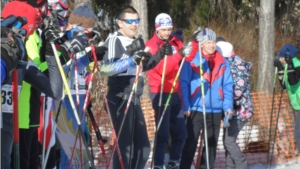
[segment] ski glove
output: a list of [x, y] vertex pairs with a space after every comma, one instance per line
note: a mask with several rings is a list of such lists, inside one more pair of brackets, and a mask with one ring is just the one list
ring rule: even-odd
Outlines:
[[160, 50], [161, 50], [164, 57], [166, 55], [169, 56], [173, 54], [172, 47], [169, 43], [165, 43], [161, 48]]
[[83, 34], [84, 35], [78, 35], [71, 39], [71, 40], [64, 42], [65, 43], [60, 46], [60, 51], [66, 55], [68, 55], [68, 57], [71, 53], [75, 54], [81, 51], [83, 51], [88, 44], [88, 38], [87, 36]]
[[195, 41], [199, 42], [201, 37], [202, 37], [202, 34], [201, 29], [199, 26], [198, 29], [193, 33], [192, 40]]
[[230, 119], [231, 119], [233, 115], [233, 111], [230, 109], [229, 109], [225, 112], [225, 116], [227, 116], [228, 114], [229, 118]]
[[58, 39], [60, 38], [59, 32], [60, 34], [61, 30], [61, 29], [59, 25], [54, 25], [50, 27], [46, 29], [45, 29], [44, 33], [45, 39], [46, 41], [53, 42]]
[[275, 59], [274, 62], [274, 67], [277, 67], [278, 71], [280, 71], [284, 69], [282, 64], [281, 63], [278, 59]]
[[129, 56], [133, 56], [135, 52], [139, 51], [144, 49], [145, 47], [144, 41], [140, 35], [139, 37], [134, 40], [131, 44], [126, 47], [127, 48], [126, 52]]
[[142, 60], [142, 62], [143, 65], [147, 64], [151, 56], [152, 55], [148, 52], [145, 52], [141, 51], [139, 52], [133, 56], [133, 59], [136, 65], [139, 65]]
[[192, 44], [190, 41], [189, 43], [179, 50], [180, 55], [183, 57], [189, 56], [192, 50]]
[[286, 55], [285, 58], [286, 63], [287, 63], [289, 71], [291, 69], [294, 69], [293, 60], [293, 59], [290, 55]]

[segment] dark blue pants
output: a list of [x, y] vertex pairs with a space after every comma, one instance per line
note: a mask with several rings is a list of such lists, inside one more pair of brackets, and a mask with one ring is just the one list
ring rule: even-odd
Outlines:
[[1, 131], [1, 138], [2, 162], [2, 169], [10, 169], [11, 157], [12, 150], [13, 144], [14, 135], [13, 128], [13, 113], [3, 113], [3, 127]]
[[[144, 168], [149, 157], [150, 151], [150, 143], [148, 137], [144, 116], [141, 107], [140, 103], [140, 99], [133, 96], [123, 125], [121, 129], [121, 124], [123, 119], [125, 110], [128, 100], [129, 94], [123, 94], [123, 96], [118, 96], [116, 92], [109, 91], [107, 95], [108, 102], [113, 123], [116, 134], [121, 130], [120, 135], [118, 135], [118, 142], [125, 169], [129, 169], [130, 155], [130, 147], [133, 143], [133, 150], [132, 154], [131, 159], [132, 164], [130, 169], [140, 169]], [[113, 169], [119, 169], [121, 168], [117, 152], [115, 150], [113, 158]], [[133, 120], [133, 116], [135, 112], [135, 117]], [[134, 123], [134, 128], [132, 127]]]
[[[168, 144], [169, 134], [172, 139], [169, 153], [171, 161], [179, 161], [185, 141], [187, 134], [184, 117], [183, 112], [179, 110], [181, 110], [181, 101], [178, 93], [172, 93], [171, 99], [164, 115], [160, 126], [158, 130], [157, 135], [155, 154], [154, 165], [157, 166], [163, 166], [164, 162], [164, 156], [167, 144]], [[150, 93], [150, 97], [152, 102], [152, 106], [155, 112], [156, 126], [160, 119], [164, 109], [169, 93], [163, 93], [162, 98], [162, 104], [160, 109], [159, 106], [159, 100], [160, 94], [154, 93]]]

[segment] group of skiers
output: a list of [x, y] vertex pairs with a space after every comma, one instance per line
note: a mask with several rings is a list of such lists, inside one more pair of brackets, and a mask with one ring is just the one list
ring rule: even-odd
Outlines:
[[[228, 169], [240, 168], [244, 169], [248, 168], [246, 159], [236, 142], [237, 136], [253, 113], [252, 101], [249, 78], [252, 63], [246, 62], [234, 53], [232, 44], [228, 42], [223, 38], [217, 37], [215, 32], [209, 28], [197, 29], [187, 45], [183, 44], [181, 31], [173, 31], [173, 22], [171, 17], [165, 13], [158, 14], [155, 20], [155, 31], [150, 40], [145, 43], [141, 36], [137, 36], [140, 20], [138, 12], [131, 6], [125, 8], [118, 13], [116, 23], [118, 27], [117, 31], [109, 35], [103, 44], [95, 40], [98, 35], [94, 30], [96, 19], [94, 12], [87, 4], [77, 7], [69, 15], [67, 0], [26, 0], [25, 2], [17, 1], [9, 2], [2, 11], [1, 30], [1, 88], [11, 92], [11, 78], [10, 73], [14, 70], [19, 69], [20, 93], [18, 102], [19, 114], [20, 164], [21, 168], [37, 169], [41, 164], [43, 168], [55, 168], [56, 162], [50, 158], [45, 166], [39, 160], [40, 148], [38, 138], [38, 128], [40, 124], [40, 99], [41, 93], [52, 99], [61, 101], [62, 106], [67, 114], [71, 114], [81, 131], [87, 132], [85, 120], [81, 120], [77, 118], [85, 119], [85, 113], [77, 112], [85, 107], [86, 84], [85, 75], [90, 65], [98, 67], [98, 61], [101, 61], [99, 72], [103, 76], [108, 76], [106, 99], [108, 104], [105, 108], [113, 125], [115, 149], [113, 160], [113, 168], [118, 169], [133, 168], [140, 169], [144, 168], [149, 158], [151, 149], [142, 108], [140, 102], [144, 84], [142, 72], [147, 72], [152, 106], [155, 113], [156, 131], [154, 142], [151, 168], [164, 169], [165, 153], [170, 136], [171, 140], [169, 151], [170, 158], [166, 168], [171, 169], [191, 169], [201, 129], [205, 136], [205, 144], [202, 151], [200, 168], [214, 168], [219, 134], [222, 120], [224, 116], [230, 118], [229, 123], [224, 129], [223, 141], [226, 152], [226, 165]], [[299, 65], [294, 46], [290, 45], [280, 51], [280, 60], [274, 62], [280, 74], [289, 78], [284, 78], [286, 87], [292, 100], [298, 99]], [[13, 115], [11, 106], [2, 100], [2, 106], [3, 124], [1, 142], [2, 168], [9, 168], [15, 164], [11, 160], [13, 137]], [[71, 157], [67, 149], [62, 149], [60, 155], [60, 168], [71, 168]], [[295, 137], [299, 146], [299, 130], [296, 126]], [[88, 134], [82, 134], [84, 145], [89, 139]], [[295, 110], [299, 110], [299, 102], [291, 102]], [[294, 70], [284, 75], [284, 70]], [[48, 106], [60, 107], [54, 103]], [[61, 136], [61, 131], [57, 129], [57, 134]], [[87, 48], [92, 44], [96, 48]], [[288, 63], [287, 69], [282, 64]]]

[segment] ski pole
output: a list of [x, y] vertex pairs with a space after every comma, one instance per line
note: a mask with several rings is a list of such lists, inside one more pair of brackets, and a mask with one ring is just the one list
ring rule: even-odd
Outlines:
[[269, 162], [268, 161], [270, 157], [269, 158], [270, 153], [269, 149], [270, 151], [271, 134], [272, 130], [271, 127], [272, 129], [273, 116], [274, 112], [273, 114], [274, 104], [275, 95], [276, 85], [276, 80], [278, 69], [279, 68], [275, 67], [274, 79], [273, 84], [273, 92], [272, 99], [271, 114], [270, 118], [269, 134], [269, 138], [268, 149], [267, 164], [267, 169], [268, 169], [269, 165]]
[[274, 146], [277, 133], [276, 131], [278, 127], [277, 126], [279, 119], [279, 113], [281, 108], [281, 104], [283, 92], [284, 91], [285, 79], [288, 78], [287, 75], [287, 66], [288, 68], [287, 64], [285, 65], [284, 66], [284, 73], [282, 83], [282, 88], [280, 97], [279, 102], [279, 106], [278, 110], [276, 114], [275, 130], [275, 131], [273, 139], [274, 140], [274, 144], [272, 144], [270, 160], [270, 167], [271, 167], [273, 159], [274, 147], [276, 146]]
[[[67, 83], [66, 77], [61, 64], [58, 56], [57, 51], [53, 42], [49, 42], [51, 43], [51, 46], [54, 52], [55, 57], [59, 70], [61, 74], [62, 78], [65, 88], [66, 91], [74, 114], [76, 121], [78, 125], [78, 133], [79, 131], [84, 139], [83, 140], [83, 141], [85, 145], [86, 150], [88, 151], [88, 149], [85, 138], [83, 131], [82, 133], [81, 122], [79, 118], [78, 113], [75, 107], [74, 103], [69, 86], [68, 85], [68, 81]], [[95, 167], [92, 161], [89, 153], [87, 153], [88, 159], [89, 159], [89, 163], [90, 167], [95, 168]]]
[[[134, 151], [134, 138], [135, 122], [137, 110], [136, 109], [137, 107], [136, 106], [137, 98], [136, 93], [134, 97], [134, 99], [135, 97], [133, 110], [132, 123], [133, 121], [132, 126], [131, 141], [130, 148], [129, 163], [129, 168], [131, 168], [132, 164], [132, 158]], [[139, 70], [143, 69], [142, 68], [142, 61], [139, 66], [138, 64], [136, 67], [136, 76], [139, 76]], [[137, 92], [138, 80], [137, 83], [134, 90], [135, 90], [135, 93]]]
[[[134, 82], [132, 88], [131, 92], [128, 99], [126, 107], [124, 112], [124, 116], [121, 123], [118, 134], [117, 136], [119, 137], [122, 131], [125, 120], [128, 112], [132, 97], [136, 87], [137, 86], [138, 78], [142, 68], [141, 66], [138, 66], [138, 68]], [[132, 160], [130, 159], [129, 159], [130, 161]]]
[[[118, 138], [114, 129], [114, 123], [113, 125], [110, 109], [108, 103], [108, 101], [105, 95], [105, 86], [104, 86], [100, 71], [100, 69], [98, 65], [98, 62], [95, 62], [95, 66], [97, 69], [97, 74], [99, 78], [102, 89], [101, 90], [103, 97], [106, 108], [107, 113], [109, 118], [110, 123], [113, 129], [112, 132], [114, 139], [115, 137], [115, 142], [114, 147], [112, 152], [116, 149], [120, 164], [121, 168], [121, 169], [125, 169], [124, 166], [123, 160], [121, 154], [119, 147], [118, 140]], [[91, 50], [93, 54], [94, 60], [98, 60], [96, 58], [96, 54], [95, 49], [93, 45], [91, 45]], [[113, 153], [112, 153], [107, 164], [106, 167], [106, 169], [108, 169], [110, 164], [111, 158], [112, 160]]]
[[200, 168], [201, 160], [203, 145], [203, 135], [204, 131], [203, 133], [203, 127], [201, 130], [200, 141], [200, 145], [199, 143], [200, 146], [198, 152], [197, 160], [196, 163], [195, 168]]
[[107, 140], [103, 138], [100, 132], [99, 128], [97, 124], [94, 116], [92, 111], [91, 110], [91, 105], [87, 110], [89, 116], [93, 127], [98, 141], [98, 143], [100, 147], [103, 154], [104, 156], [106, 153], [104, 148], [104, 144], [108, 141]]
[[[58, 118], [61, 110], [61, 106], [64, 99], [65, 95], [64, 96], [59, 102], [59, 103], [56, 115], [52, 129], [52, 132], [49, 140], [52, 140], [53, 137], [55, 137], [55, 134], [57, 126]], [[50, 152], [51, 151], [47, 151], [46, 153], [44, 162], [42, 164], [42, 169], [45, 169], [46, 165], [45, 161], [46, 162], [47, 162]], [[68, 71], [70, 73], [67, 73], [68, 75], [66, 78], [68, 78], [71, 71], [71, 66], [70, 66]], [[72, 61], [71, 64], [73, 63], [73, 60], [70, 61]]]
[[[96, 64], [95, 63], [91, 74], [90, 80], [88, 84], [88, 88], [87, 90], [85, 99], [83, 107], [82, 112], [86, 112], [86, 109], [87, 111], [89, 116], [92, 123], [92, 125], [95, 131], [98, 142], [98, 143], [103, 154], [104, 156], [106, 153], [104, 148], [104, 144], [108, 141], [102, 138], [104, 137], [102, 137], [99, 129], [93, 114], [91, 110], [89, 109], [92, 107], [87, 108], [89, 104], [91, 107], [90, 101], [90, 93], [92, 86], [92, 82], [94, 78], [94, 73], [96, 68]], [[93, 58], [96, 59], [95, 57]], [[98, 60], [94, 60], [96, 61]]]
[[[52, 132], [50, 137], [50, 141], [55, 135], [55, 133], [57, 126], [58, 118], [60, 113], [62, 102], [62, 100], [60, 100], [57, 112], [55, 119], [55, 122], [53, 127], [52, 128]], [[45, 159], [42, 164], [42, 169], [45, 169], [47, 162], [50, 152], [50, 148], [48, 151], [46, 151]]]
[[13, 108], [13, 114], [14, 128], [13, 126], [14, 132], [14, 143], [13, 147], [14, 151], [14, 169], [20, 169], [20, 162], [19, 145], [19, 135], [18, 112], [18, 71], [16, 70], [15, 69], [12, 73], [12, 88], [13, 94], [12, 92]]
[[[159, 115], [161, 110], [162, 98], [164, 86], [165, 77], [165, 73], [167, 61], [167, 57], [169, 56], [165, 55], [164, 57], [164, 61], [162, 73], [160, 93], [159, 100], [159, 110], [156, 115], [156, 120], [159, 121]], [[155, 157], [156, 142], [158, 129], [157, 124], [156, 129], [155, 136], [153, 146], [153, 151], [152, 155], [151, 168], [153, 168], [154, 161]], [[169, 39], [168, 38], [165, 44], [168, 44], [169, 43]]]
[[158, 131], [160, 127], [164, 116], [169, 105], [172, 95], [178, 79], [182, 68], [185, 60], [185, 56], [181, 62], [179, 69], [177, 72], [177, 73], [173, 82], [172, 87], [168, 96], [164, 109], [160, 118], [159, 122], [157, 126], [157, 131]]
[[206, 112], [205, 103], [204, 82], [202, 66], [202, 59], [201, 48], [201, 44], [200, 41], [198, 45], [199, 49], [200, 63], [200, 78], [202, 98], [203, 115], [204, 123], [204, 138], [205, 138], [206, 158], [207, 168], [210, 169], [209, 165], [209, 161], [208, 146], [207, 130], [206, 117]]

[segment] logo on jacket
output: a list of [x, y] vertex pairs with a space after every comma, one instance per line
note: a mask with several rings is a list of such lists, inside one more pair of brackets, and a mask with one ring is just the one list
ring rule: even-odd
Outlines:
[[177, 53], [176, 48], [174, 46], [170, 46], [172, 47], [172, 52], [173, 54]]

